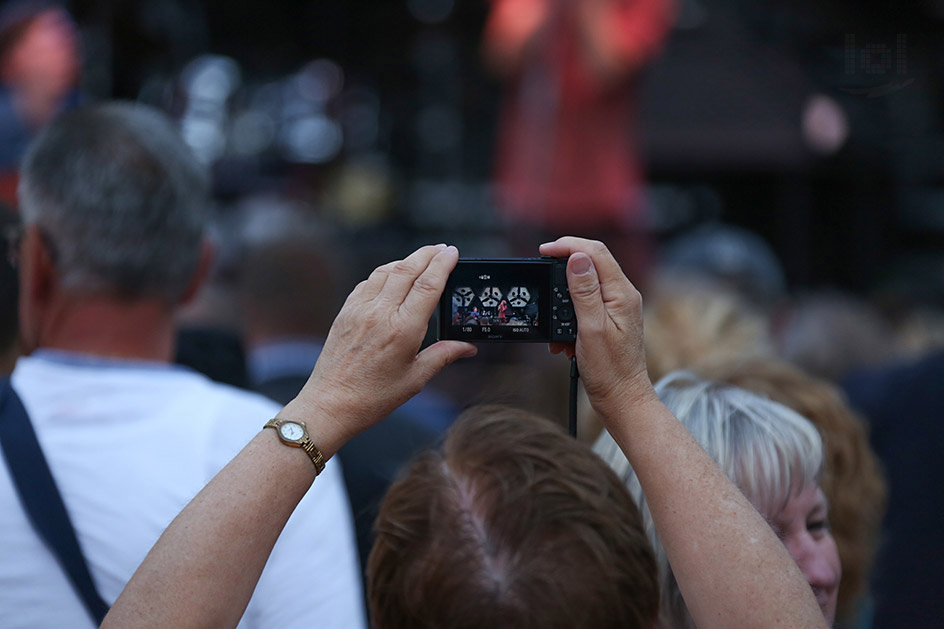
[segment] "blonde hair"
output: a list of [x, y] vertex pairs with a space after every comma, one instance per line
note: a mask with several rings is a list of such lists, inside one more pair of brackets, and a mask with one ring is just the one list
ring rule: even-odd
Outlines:
[[735, 293], [706, 278], [665, 275], [653, 284], [653, 291], [646, 293], [645, 326], [645, 344], [648, 372], [653, 380], [657, 380], [672, 371], [691, 368], [703, 362], [721, 360], [745, 356], [773, 356], [773, 346], [769, 333], [767, 319], [752, 308]]
[[[811, 423], [785, 406], [736, 387], [702, 379], [690, 372], [681, 371], [670, 374], [657, 383], [656, 390], [660, 398], [761, 514], [770, 516], [780, 510], [795, 493], [817, 482], [823, 460], [821, 438]], [[653, 522], [649, 508], [635, 472], [608, 432], [603, 432], [593, 448], [622, 479], [639, 505], [646, 532], [655, 550], [659, 573], [662, 599], [660, 619], [664, 626], [675, 627], [692, 626], [691, 620]]]
[[856, 602], [866, 589], [877, 546], [880, 527], [886, 504], [886, 485], [879, 461], [869, 445], [866, 425], [851, 409], [838, 389], [826, 381], [815, 378], [782, 361], [758, 359], [702, 368], [700, 374], [768, 397], [791, 408], [813, 423], [823, 438], [824, 466], [820, 484], [829, 505], [829, 516], [831, 532], [836, 542], [842, 569], [838, 598], [838, 613], [840, 617], [856, 614]]

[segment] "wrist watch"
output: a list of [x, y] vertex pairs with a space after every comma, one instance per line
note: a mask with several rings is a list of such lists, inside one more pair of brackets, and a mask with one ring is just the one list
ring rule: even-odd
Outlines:
[[325, 459], [310, 437], [304, 422], [276, 418], [271, 418], [263, 427], [275, 429], [281, 441], [286, 445], [300, 448], [308, 455], [315, 467], [317, 477], [325, 468]]

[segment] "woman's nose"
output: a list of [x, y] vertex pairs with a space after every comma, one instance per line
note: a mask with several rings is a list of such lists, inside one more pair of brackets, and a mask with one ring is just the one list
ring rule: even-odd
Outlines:
[[822, 587], [832, 587], [837, 583], [840, 577], [838, 566], [838, 560], [833, 562], [832, 557], [836, 553], [834, 544], [826, 540], [816, 541], [812, 536], [804, 534], [787, 545], [788, 552], [797, 564], [811, 586]]

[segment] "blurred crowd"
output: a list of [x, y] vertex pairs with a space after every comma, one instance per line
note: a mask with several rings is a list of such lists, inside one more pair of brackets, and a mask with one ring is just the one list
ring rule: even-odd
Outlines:
[[[456, 244], [464, 257], [538, 256], [538, 244], [566, 233], [604, 241], [643, 297], [646, 365], [653, 384], [677, 372], [750, 391], [791, 409], [813, 423], [823, 443], [819, 478], [841, 567], [835, 625], [851, 629], [934, 626], [944, 614], [942, 464], [944, 396], [944, 248], [940, 180], [936, 50], [921, 46], [932, 34], [910, 30], [920, 11], [911, 7], [883, 30], [839, 2], [826, 5], [687, 0], [495, 0], [474, 8], [448, 0], [409, 0], [403, 8], [415, 23], [410, 41], [384, 40], [391, 59], [408, 56], [410, 83], [395, 94], [361, 53], [345, 60], [335, 37], [326, 34], [324, 54], [283, 58], [267, 72], [212, 44], [213, 2], [195, 16], [172, 1], [116, 9], [108, 3], [10, 0], [0, 8], [0, 373], [28, 390], [25, 407], [48, 421], [68, 419], [70, 407], [87, 421], [100, 416], [66, 396], [130, 386], [101, 365], [121, 357], [170, 363], [207, 379], [221, 407], [250, 396], [263, 414], [292, 401], [308, 380], [345, 296], [376, 267], [429, 241]], [[536, 344], [481, 345], [478, 358], [451, 366], [385, 420], [347, 442], [338, 452], [342, 470], [324, 503], [349, 521], [349, 539], [337, 547], [349, 565], [335, 585], [350, 584], [348, 627], [367, 622], [360, 596], [382, 497], [415, 454], [442, 441], [459, 411], [476, 404], [507, 404], [566, 423], [568, 366]], [[134, 91], [113, 31], [127, 20], [141, 27], [149, 9], [158, 41], [170, 15], [187, 16], [207, 38], [194, 38], [168, 62], [141, 64]], [[42, 136], [50, 124], [120, 96], [161, 118], [148, 132], [180, 135], [180, 147], [142, 140], [131, 113], [89, 117], [75, 136]], [[583, 393], [578, 434], [620, 474], [621, 456]], [[157, 182], [134, 175], [135, 142], [181, 167]], [[187, 500], [239, 449], [230, 443], [186, 480]], [[102, 380], [80, 380], [42, 400], [43, 380], [75, 378], [76, 363], [94, 367]], [[86, 150], [97, 159], [113, 154], [115, 171], [62, 163]], [[115, 599], [129, 576], [110, 566], [106, 598]], [[183, 504], [157, 510], [148, 525], [159, 533]], [[12, 617], [9, 598], [0, 595], [0, 625]], [[123, 400], [108, 411], [110, 419], [135, 406]], [[847, 20], [841, 31], [821, 26], [835, 16]], [[350, 26], [348, 9], [335, 8], [337, 23]], [[151, 404], [183, 385], [167, 382]], [[871, 128], [875, 120], [890, 126], [886, 136]], [[164, 217], [161, 203], [184, 209]], [[58, 445], [39, 430], [42, 448]], [[48, 155], [30, 148], [41, 136]], [[703, 49], [705, 69], [691, 70]], [[144, 247], [167, 237], [171, 247]], [[423, 346], [436, 341], [432, 325]]]

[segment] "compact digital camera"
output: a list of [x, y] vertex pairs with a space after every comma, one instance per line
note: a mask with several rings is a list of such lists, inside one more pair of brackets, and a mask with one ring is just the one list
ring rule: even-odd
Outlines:
[[531, 258], [459, 259], [447, 282], [439, 307], [439, 339], [475, 342], [572, 342], [576, 340], [577, 323], [566, 279], [566, 258]]

